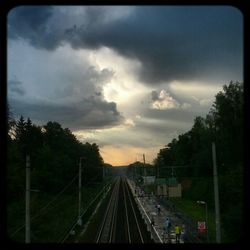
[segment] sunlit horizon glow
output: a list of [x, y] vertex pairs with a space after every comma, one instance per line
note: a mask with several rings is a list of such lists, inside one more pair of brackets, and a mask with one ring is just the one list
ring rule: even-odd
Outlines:
[[110, 145], [111, 146], [107, 146], [100, 148], [100, 152], [105, 162], [110, 164], [114, 166], [126, 166], [136, 161], [143, 162], [143, 153], [145, 156], [145, 163], [147, 163], [152, 164], [154, 159], [156, 156], [161, 147], [155, 148], [142, 148], [126, 146], [121, 147], [117, 147]]

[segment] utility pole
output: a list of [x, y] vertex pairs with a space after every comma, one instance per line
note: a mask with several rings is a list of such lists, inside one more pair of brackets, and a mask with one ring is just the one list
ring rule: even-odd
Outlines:
[[81, 180], [82, 170], [81, 161], [82, 157], [80, 157], [79, 166], [79, 187], [78, 185], [79, 189], [79, 201], [78, 216], [78, 225], [82, 226], [80, 225], [82, 225], [81, 212]]
[[213, 141], [212, 143], [212, 147], [213, 165], [213, 172], [214, 188], [215, 206], [215, 215], [216, 217], [215, 221], [216, 225], [216, 241], [217, 243], [221, 243], [221, 237], [220, 220], [220, 212], [219, 197], [218, 180], [217, 172], [216, 155], [215, 143]]
[[144, 177], [146, 177], [146, 173], [145, 162], [145, 155], [143, 153], [143, 157], [144, 169]]
[[134, 168], [135, 178], [137, 178], [136, 165], [134, 165]]
[[102, 166], [103, 174], [102, 172], [103, 176], [103, 181], [105, 177], [105, 170], [104, 165]]
[[105, 186], [105, 181], [104, 180], [105, 176], [105, 172], [103, 171], [105, 171], [104, 167], [104, 163], [102, 166], [102, 176], [103, 190], [103, 199], [105, 195], [105, 189], [106, 191]]
[[30, 156], [28, 155], [26, 155], [26, 205], [25, 222], [25, 243], [30, 243]]

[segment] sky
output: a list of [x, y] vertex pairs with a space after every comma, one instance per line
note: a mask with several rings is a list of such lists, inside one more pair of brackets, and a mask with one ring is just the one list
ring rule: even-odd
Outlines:
[[206, 117], [215, 99], [215, 95], [222, 90], [222, 86], [232, 81], [243, 81], [243, 15], [237, 8], [230, 6], [170, 6], [166, 5], [134, 6], [42, 6], [17, 6], [9, 12], [7, 22], [7, 99], [13, 114], [17, 119], [22, 115], [38, 125], [44, 125], [49, 121], [59, 122], [63, 128], [69, 128], [80, 142], [97, 143], [104, 161], [115, 166], [127, 165], [136, 161], [143, 161], [143, 153], [147, 163], [152, 163], [160, 149], [192, 128], [195, 117], [199, 116]]

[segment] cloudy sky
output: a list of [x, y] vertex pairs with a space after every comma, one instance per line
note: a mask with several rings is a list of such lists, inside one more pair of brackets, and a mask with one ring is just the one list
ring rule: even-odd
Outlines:
[[239, 10], [230, 6], [152, 6], [22, 6], [12, 9], [8, 15], [8, 46], [7, 59], [8, 101], [16, 119], [22, 115], [29, 118], [36, 124], [43, 125], [50, 121], [58, 121], [63, 128], [67, 127], [83, 142], [98, 143], [104, 161], [114, 165], [125, 165], [137, 160], [142, 161], [142, 154], [145, 154], [146, 162], [151, 163], [161, 148], [179, 135], [191, 129], [195, 116], [206, 116], [214, 100], [215, 94], [222, 90], [222, 86], [233, 80], [243, 81], [243, 16]]

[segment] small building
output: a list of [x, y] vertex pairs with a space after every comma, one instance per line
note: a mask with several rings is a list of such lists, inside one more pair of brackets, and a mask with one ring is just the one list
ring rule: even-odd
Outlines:
[[146, 185], [151, 185], [155, 183], [155, 176], [143, 176], [143, 184]]
[[155, 194], [158, 195], [168, 196], [168, 191], [166, 178], [156, 178], [155, 181]]
[[169, 197], [182, 197], [182, 188], [181, 183], [178, 183], [177, 179], [174, 177], [170, 177], [172, 178], [168, 178], [168, 185], [169, 193]]
[[156, 178], [155, 181], [155, 186], [156, 186], [155, 190], [155, 194], [157, 195], [161, 195], [169, 197], [180, 197], [182, 196], [182, 192], [181, 183], [178, 183], [177, 179], [174, 177], [170, 177], [172, 178]]

